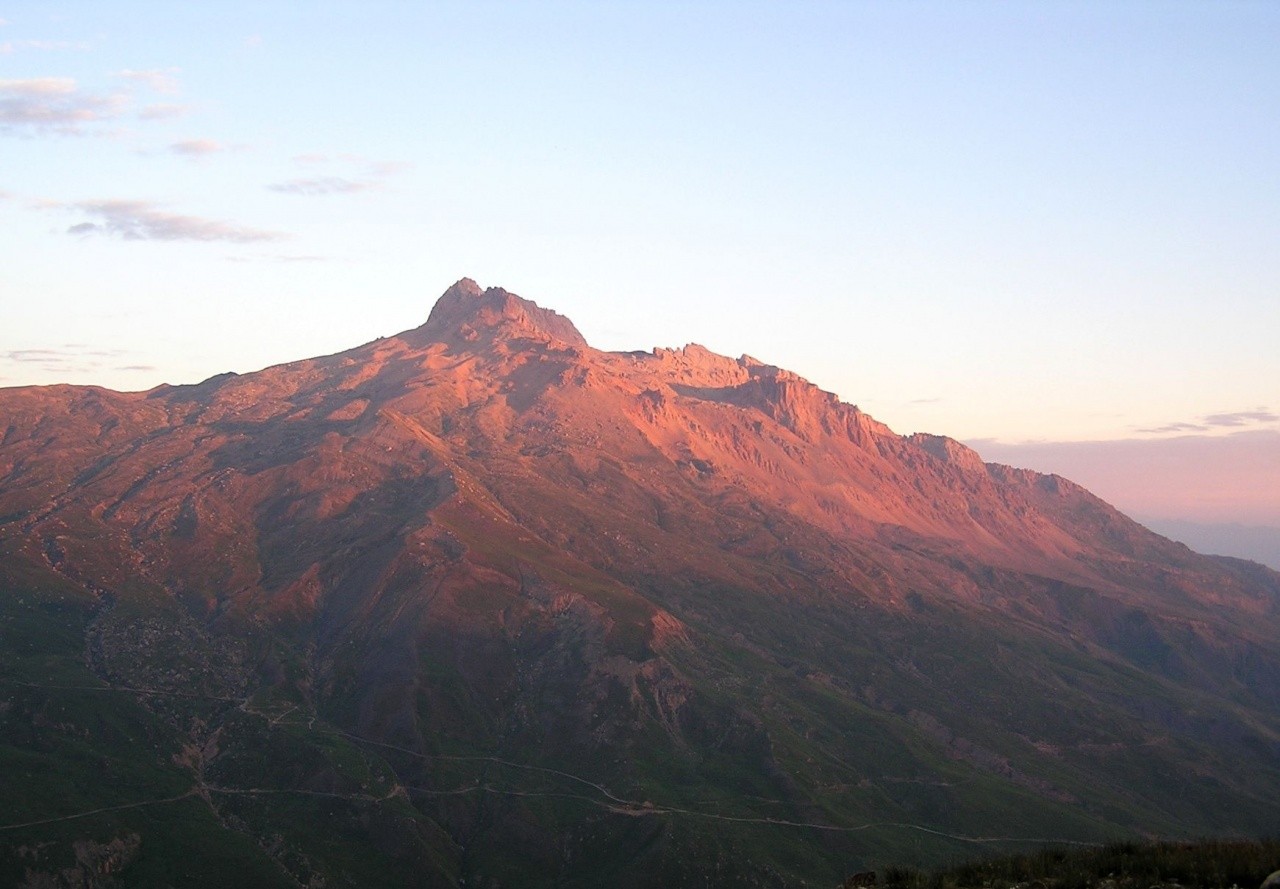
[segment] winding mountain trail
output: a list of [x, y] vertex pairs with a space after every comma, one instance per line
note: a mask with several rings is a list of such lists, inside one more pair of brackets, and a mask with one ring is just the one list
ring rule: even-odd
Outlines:
[[[293, 795], [343, 799], [348, 801], [380, 804], [409, 792], [438, 796], [489, 793], [505, 796], [573, 799], [588, 803], [613, 813], [633, 817], [684, 816], [732, 823], [765, 825], [855, 834], [874, 829], [893, 828], [914, 831], [972, 844], [1011, 843], [1099, 847], [1104, 844], [1057, 837], [971, 836], [939, 830], [923, 824], [903, 822], [869, 822], [857, 825], [836, 825], [771, 817], [736, 816], [629, 799], [615, 795], [606, 786], [566, 771], [485, 755], [429, 754], [336, 729], [316, 727], [314, 716], [305, 721], [283, 722], [284, 718], [297, 710], [296, 704], [278, 715], [251, 707], [252, 697], [231, 698], [134, 687], [108, 686], [45, 685], [0, 678], [1, 683], [46, 690], [68, 690], [180, 697], [238, 704], [241, 711], [260, 718], [273, 730], [283, 727], [300, 728], [316, 734], [340, 737], [358, 744], [386, 749], [424, 760], [487, 763], [561, 778], [595, 790], [604, 799], [578, 794], [520, 790], [478, 782], [461, 788], [443, 790], [397, 785], [381, 796], [364, 793], [342, 793], [291, 788], [235, 788], [208, 784], [201, 778], [190, 790], [175, 796], [101, 808], [45, 819], [0, 826], [0, 832], [84, 818], [97, 814], [174, 802], [211, 793], [229, 795]], [[768, 800], [780, 804], [786, 801]]]

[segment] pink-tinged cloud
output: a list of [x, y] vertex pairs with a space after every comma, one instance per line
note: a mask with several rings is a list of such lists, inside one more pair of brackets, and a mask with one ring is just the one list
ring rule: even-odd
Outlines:
[[1217, 428], [1240, 428], [1252, 426], [1264, 426], [1280, 422], [1280, 415], [1263, 406], [1256, 409], [1217, 413], [1203, 416], [1193, 421], [1177, 421], [1157, 427], [1137, 429], [1138, 432], [1153, 434], [1198, 432], [1207, 432]]
[[1253, 411], [1241, 411], [1209, 415], [1204, 418], [1204, 422], [1210, 426], [1227, 427], [1236, 427], [1257, 424], [1273, 423], [1280, 420], [1280, 415], [1265, 409], [1261, 408]]
[[1127, 513], [1144, 517], [1203, 522], [1280, 526], [1280, 429], [1255, 429], [1224, 435], [1186, 435], [1173, 438], [1083, 442], [1043, 442], [1012, 444], [986, 440], [968, 442], [986, 460], [1062, 475], [1080, 484]]
[[128, 355], [127, 351], [93, 349], [83, 344], [67, 344], [60, 347], [21, 349], [0, 352], [0, 364], [8, 364], [12, 366], [34, 366], [47, 373], [87, 373], [99, 370], [111, 361], [118, 361]]
[[215, 140], [206, 138], [185, 140], [173, 143], [169, 146], [169, 150], [174, 153], [194, 157], [204, 156], [225, 150], [224, 146]]
[[283, 233], [249, 228], [221, 221], [166, 212], [150, 202], [127, 200], [103, 200], [77, 203], [75, 207], [97, 220], [78, 223], [69, 227], [67, 233], [80, 236], [99, 235], [115, 236], [128, 240], [185, 241], [248, 243], [280, 240], [286, 237]]
[[154, 103], [144, 106], [138, 113], [138, 118], [144, 120], [154, 120], [174, 118], [187, 114], [190, 110], [190, 106], [174, 103]]
[[116, 72], [113, 76], [142, 84], [156, 92], [167, 94], [173, 94], [179, 92], [178, 80], [173, 76], [180, 69], [174, 68], [160, 69], [138, 70], [126, 69]]
[[123, 113], [128, 103], [127, 97], [118, 94], [106, 95], [85, 93], [79, 89], [74, 78], [47, 77], [18, 80], [0, 80], [0, 129], [24, 128], [39, 131], [49, 131], [69, 134], [82, 132], [84, 125], [97, 123], [117, 118]]
[[[98, 349], [82, 343], [70, 343], [48, 347], [8, 350], [0, 351], [0, 369], [22, 368], [25, 372], [35, 368], [42, 374], [74, 375], [91, 377], [109, 369], [114, 371], [147, 373], [154, 372], [157, 368], [149, 364], [136, 363], [136, 354], [123, 349]], [[0, 380], [13, 378], [0, 375]], [[129, 363], [132, 358], [135, 363]]]
[[6, 55], [21, 51], [31, 50], [45, 52], [68, 51], [86, 51], [92, 49], [92, 44], [86, 41], [20, 40], [0, 42], [0, 55]]
[[377, 184], [372, 182], [351, 180], [338, 177], [316, 177], [318, 178], [296, 179], [268, 185], [269, 190], [287, 194], [306, 196], [316, 196], [354, 193], [377, 188]]
[[282, 263], [313, 263], [330, 261], [329, 257], [318, 255], [299, 255], [277, 254], [276, 255], [240, 256], [224, 256], [225, 261], [237, 263], [259, 262]]
[[380, 177], [388, 177], [393, 175], [397, 175], [412, 168], [412, 163], [403, 161], [380, 161], [376, 162], [369, 162], [368, 167], [370, 173], [375, 176]]
[[46, 77], [18, 80], [0, 80], [0, 91], [12, 96], [30, 98], [58, 96], [67, 96], [73, 94], [77, 91], [76, 81], [72, 78], [58, 77]]

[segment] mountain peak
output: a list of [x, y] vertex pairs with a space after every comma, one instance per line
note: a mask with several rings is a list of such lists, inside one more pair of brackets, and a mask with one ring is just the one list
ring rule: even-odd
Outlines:
[[[1151, 533], [1065, 479], [994, 465], [942, 435], [901, 436], [792, 372], [748, 358], [730, 359], [697, 345], [633, 353], [587, 349], [570, 321], [517, 296], [464, 278], [448, 289], [420, 328], [333, 355], [141, 394], [72, 386], [0, 388], [0, 763], [19, 762], [36, 778], [0, 782], [0, 885], [50, 885], [43, 871], [91, 854], [136, 885], [153, 873], [214, 873], [232, 863], [243, 885], [498, 885], [597, 885], [616, 873], [633, 889], [685, 885], [711, 874], [716, 885], [830, 886], [897, 849], [915, 849], [921, 863], [957, 854], [979, 829], [1022, 849], [1041, 835], [1078, 843], [1139, 833], [1257, 835], [1280, 825], [1280, 574], [1249, 563], [1203, 557]], [[203, 804], [143, 818], [131, 782], [94, 781], [97, 762], [164, 787], [194, 787]], [[299, 806], [248, 805], [269, 772], [272, 794], [297, 795]], [[79, 814], [110, 811], [120, 818], [64, 827]]]
[[442, 295], [441, 299], [455, 295], [459, 297], [479, 297], [484, 293], [484, 289], [480, 287], [476, 281], [469, 277], [463, 277], [448, 288]]
[[586, 340], [568, 318], [498, 287], [483, 289], [472, 279], [464, 277], [447, 289], [436, 302], [421, 330], [437, 336], [459, 335], [470, 340], [480, 329], [492, 329], [510, 324], [529, 332], [535, 332], [570, 345], [587, 346]]

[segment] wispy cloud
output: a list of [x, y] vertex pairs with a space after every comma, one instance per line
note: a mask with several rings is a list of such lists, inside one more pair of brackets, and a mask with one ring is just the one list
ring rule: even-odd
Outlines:
[[138, 114], [138, 118], [144, 120], [152, 120], [167, 119], [182, 116], [190, 111], [190, 106], [176, 103], [152, 103], [143, 107]]
[[246, 256], [225, 256], [226, 261], [241, 263], [250, 262], [297, 263], [304, 263], [325, 262], [329, 261], [329, 257], [317, 255], [298, 255], [276, 254], [250, 257]]
[[179, 90], [179, 83], [174, 75], [180, 70], [174, 67], [167, 69], [153, 69], [141, 70], [125, 69], [114, 73], [114, 77], [128, 80], [132, 82], [141, 84], [156, 92], [166, 94], [176, 94]]
[[1264, 406], [1251, 410], [1221, 412], [1203, 416], [1194, 421], [1178, 421], [1157, 427], [1141, 428], [1137, 432], [1153, 434], [1180, 433], [1198, 433], [1207, 432], [1217, 429], [1238, 429], [1254, 426], [1260, 426], [1280, 422], [1280, 415]]
[[143, 363], [126, 363], [134, 354], [127, 350], [94, 348], [85, 344], [72, 343], [45, 348], [35, 348], [0, 351], [0, 367], [22, 368], [26, 377], [32, 370], [44, 374], [73, 375], [90, 375], [106, 370], [130, 373], [151, 373], [157, 370], [156, 366]]
[[1265, 408], [1259, 408], [1255, 410], [1213, 414], [1205, 417], [1203, 421], [1208, 425], [1220, 427], [1238, 427], [1255, 424], [1262, 424], [1280, 421], [1280, 416]]
[[380, 178], [384, 178], [399, 174], [407, 171], [414, 167], [412, 163], [404, 161], [368, 161], [368, 167], [370, 174]]
[[41, 98], [53, 96], [65, 96], [76, 92], [76, 81], [72, 78], [49, 77], [15, 80], [0, 80], [0, 90], [15, 97], [32, 98]]
[[0, 129], [23, 129], [71, 134], [82, 132], [85, 125], [117, 119], [128, 107], [128, 97], [122, 94], [98, 94], [82, 91], [73, 78], [55, 77], [0, 81]]
[[184, 241], [249, 243], [280, 240], [286, 237], [284, 233], [249, 228], [218, 220], [169, 213], [151, 202], [129, 200], [102, 200], [76, 203], [74, 207], [97, 220], [78, 223], [69, 227], [66, 233], [80, 236], [97, 235], [117, 236], [127, 240]]
[[170, 144], [169, 151], [173, 153], [193, 157], [199, 157], [220, 152], [226, 150], [224, 145], [215, 140], [205, 138], [178, 141]]
[[27, 39], [29, 40], [8, 41], [0, 42], [0, 55], [6, 55], [27, 50], [43, 52], [56, 51], [87, 51], [93, 48], [89, 41], [56, 41]]
[[312, 178], [295, 179], [267, 185], [267, 189], [281, 193], [306, 196], [313, 196], [354, 193], [379, 188], [378, 183], [370, 181], [359, 181], [336, 177], [318, 177]]
[[[0, 131], [66, 135], [79, 135], [92, 132], [103, 132], [97, 125], [121, 118], [133, 110], [133, 97], [138, 87], [161, 94], [173, 94], [179, 91], [175, 68], [142, 70], [125, 69], [112, 75], [115, 79], [126, 81], [118, 90], [103, 92], [83, 89], [74, 78], [58, 77], [0, 80]], [[153, 102], [143, 106], [136, 115], [139, 120], [155, 120], [175, 117], [187, 113], [189, 106], [171, 102]]]
[[123, 350], [111, 350], [95, 349], [83, 344], [66, 344], [54, 347], [7, 350], [0, 353], [0, 363], [38, 369], [42, 372], [55, 373], [81, 373], [97, 370], [124, 359], [129, 353]]
[[354, 171], [356, 175], [330, 175], [305, 177], [269, 184], [266, 188], [281, 193], [304, 196], [317, 196], [353, 193], [383, 188], [383, 180], [408, 170], [413, 165], [402, 161], [375, 160], [353, 153], [326, 154], [322, 153], [308, 153], [293, 156], [293, 163], [306, 167], [327, 166]]
[[1202, 424], [1186, 422], [1175, 422], [1163, 426], [1155, 427], [1140, 428], [1137, 431], [1144, 433], [1158, 434], [1171, 433], [1182, 433], [1203, 432], [1208, 431], [1210, 427]]

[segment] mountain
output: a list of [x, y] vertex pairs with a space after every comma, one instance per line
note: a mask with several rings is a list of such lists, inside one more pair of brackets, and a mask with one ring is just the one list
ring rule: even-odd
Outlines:
[[948, 437], [902, 436], [787, 370], [697, 347], [611, 354], [591, 348], [568, 319], [512, 294], [463, 279], [441, 296], [423, 326], [335, 355], [134, 394], [71, 385], [0, 390], [0, 865], [0, 881], [33, 885], [583, 886], [832, 885], [852, 873], [897, 862], [927, 864], [1052, 841], [1090, 843], [1126, 837], [1265, 833], [1280, 821], [1280, 574], [1250, 562], [1198, 555], [1139, 526], [1069, 480], [989, 463]]

